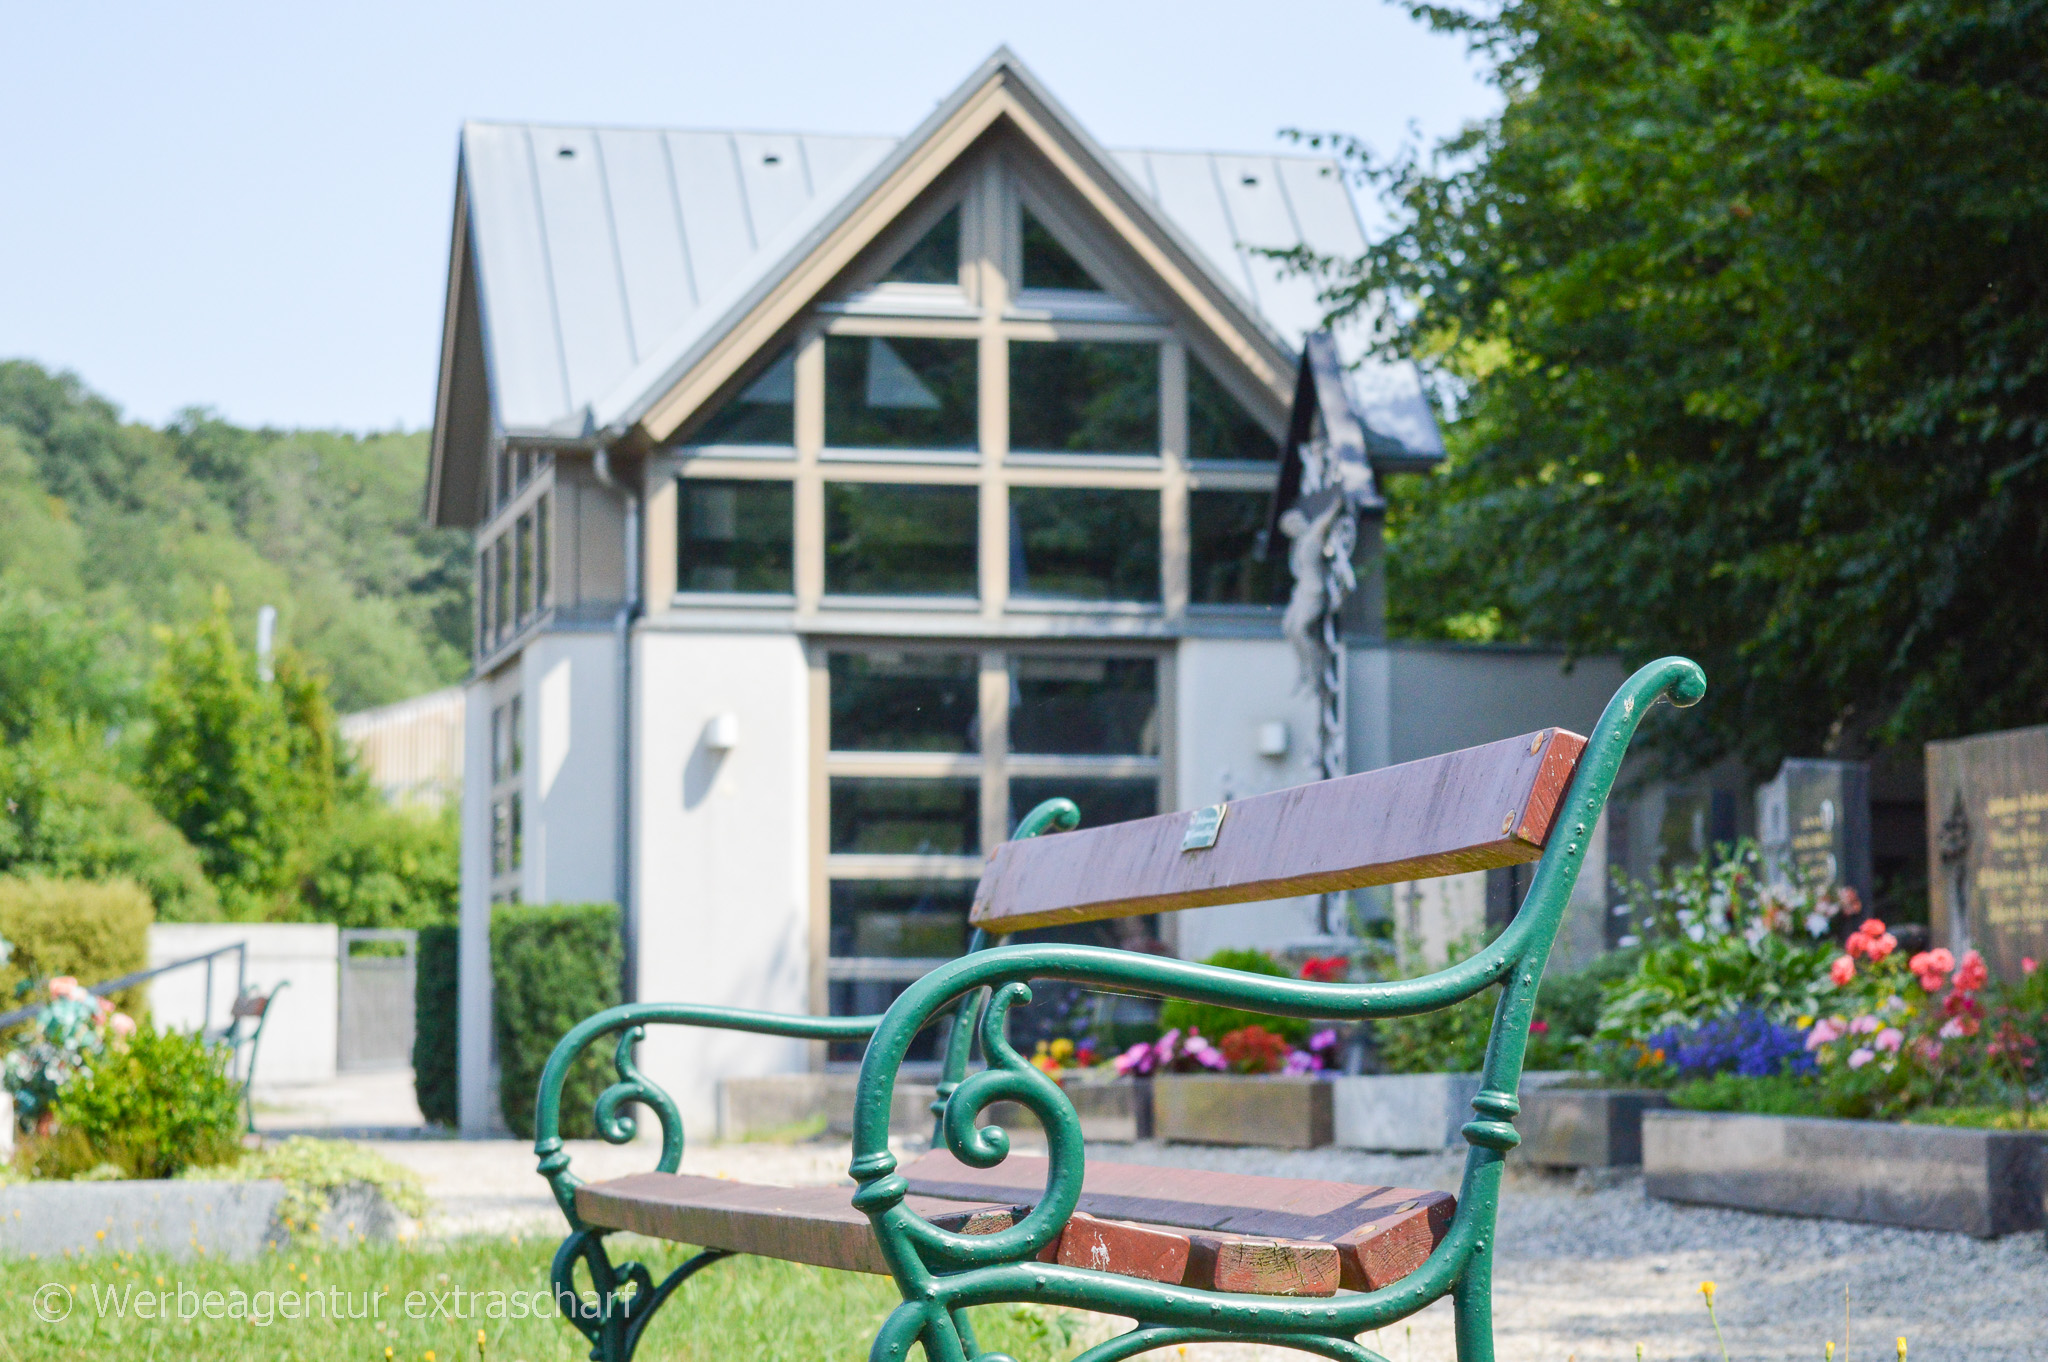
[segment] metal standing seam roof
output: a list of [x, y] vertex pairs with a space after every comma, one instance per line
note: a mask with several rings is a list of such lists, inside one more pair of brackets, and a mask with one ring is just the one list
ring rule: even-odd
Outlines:
[[[669, 359], [685, 352], [787, 258], [901, 143], [898, 138], [815, 134], [608, 128], [473, 122], [464, 126], [461, 152], [496, 424], [508, 434], [569, 437], [593, 433]], [[1257, 252], [1306, 245], [1318, 253], [1355, 258], [1366, 241], [1341, 169], [1328, 158], [1139, 150], [1110, 153], [1122, 169], [1196, 248], [1214, 275], [1294, 348], [1322, 322], [1315, 284]], [[1368, 363], [1350, 375], [1357, 405], [1371, 427], [1419, 454], [1440, 453], [1442, 444], [1413, 366]]]

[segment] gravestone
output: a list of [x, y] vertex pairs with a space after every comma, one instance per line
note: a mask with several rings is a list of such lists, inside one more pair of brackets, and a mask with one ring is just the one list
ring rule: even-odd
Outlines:
[[1871, 826], [1868, 765], [1860, 762], [1787, 758], [1774, 779], [1757, 789], [1758, 839], [1767, 878], [1773, 884], [1799, 883], [1821, 888], [1846, 886], [1855, 890], [1868, 911], [1872, 898]]
[[2021, 976], [2021, 957], [2048, 958], [2048, 725], [1926, 744], [1926, 764], [1931, 916], [1935, 938], [1959, 954], [1967, 948], [1979, 949], [1995, 977], [2014, 982]]

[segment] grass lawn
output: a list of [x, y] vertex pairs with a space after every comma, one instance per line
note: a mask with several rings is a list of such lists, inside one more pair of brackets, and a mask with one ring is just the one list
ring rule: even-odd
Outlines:
[[[317, 1252], [269, 1254], [244, 1263], [113, 1252], [48, 1259], [0, 1255], [0, 1362], [208, 1358], [228, 1362], [351, 1359], [403, 1362], [585, 1362], [589, 1346], [565, 1319], [530, 1314], [534, 1302], [552, 1311], [547, 1273], [555, 1239], [481, 1236], [413, 1246], [367, 1245]], [[654, 1320], [637, 1356], [650, 1362], [818, 1362], [822, 1359], [865, 1359], [874, 1329], [899, 1299], [888, 1279], [742, 1257], [708, 1267], [683, 1287]], [[981, 1344], [1029, 1362], [1068, 1356], [1088, 1317], [1003, 1305], [973, 1312]], [[639, 1257], [659, 1278], [689, 1252], [676, 1245], [615, 1235], [612, 1258]], [[57, 1323], [37, 1317], [66, 1309]]]

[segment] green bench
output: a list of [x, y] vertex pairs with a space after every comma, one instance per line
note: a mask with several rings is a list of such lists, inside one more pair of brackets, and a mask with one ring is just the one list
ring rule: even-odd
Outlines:
[[[654, 1312], [696, 1271], [737, 1252], [893, 1276], [904, 1298], [871, 1343], [873, 1362], [906, 1358], [915, 1343], [932, 1362], [982, 1358], [967, 1315], [970, 1307], [1021, 1301], [1128, 1317], [1135, 1326], [1082, 1354], [1082, 1362], [1112, 1362], [1158, 1348], [1205, 1341], [1254, 1341], [1357, 1362], [1379, 1359], [1357, 1340], [1450, 1295], [1461, 1362], [1491, 1362], [1493, 1249], [1502, 1164], [1516, 1143], [1517, 1088], [1538, 985], [1595, 825], [1638, 723], [1658, 699], [1690, 706], [1706, 689], [1697, 665], [1671, 657], [1641, 668], [1613, 697], [1589, 740], [1556, 730], [1199, 810], [1081, 831], [1068, 800], [1041, 804], [990, 859], [975, 898], [970, 953], [917, 981], [881, 1017], [794, 1017], [686, 1004], [636, 1004], [608, 1010], [572, 1028], [547, 1062], [536, 1103], [536, 1155], [572, 1230], [553, 1259], [556, 1298], [601, 1362], [627, 1362]], [[1435, 1011], [1500, 985], [1459, 1194], [1090, 1162], [1069, 1098], [1007, 1041], [1006, 1015], [1031, 999], [1030, 980], [1053, 980], [1302, 1018], [1368, 1019]], [[1160, 957], [1077, 945], [988, 943], [1014, 931], [1195, 907], [1326, 892], [1538, 861], [1529, 894], [1509, 928], [1478, 954], [1425, 978], [1365, 984], [1322, 984], [1257, 976]], [[684, 1138], [675, 1104], [635, 1068], [634, 1046], [648, 1024], [695, 1025], [823, 1041], [865, 1040], [851, 1143], [854, 1189], [769, 1187], [678, 1174]], [[597, 1129], [615, 1144], [634, 1137], [633, 1102], [659, 1119], [663, 1144], [656, 1171], [586, 1185], [573, 1176], [559, 1134], [559, 1094], [572, 1059], [611, 1036], [618, 1079], [596, 1102]], [[888, 1142], [894, 1082], [915, 1035], [930, 1024], [948, 1025], [931, 1152], [900, 1168]], [[658, 1282], [642, 1263], [613, 1263], [604, 1240], [621, 1231], [704, 1247]], [[1007, 1132], [977, 1120], [996, 1102], [1020, 1103], [1044, 1126], [1046, 1158], [1010, 1156]]]

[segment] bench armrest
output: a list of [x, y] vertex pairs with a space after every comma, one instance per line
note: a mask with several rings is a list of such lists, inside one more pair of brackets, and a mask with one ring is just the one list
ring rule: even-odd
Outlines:
[[653, 1111], [661, 1126], [663, 1144], [656, 1171], [676, 1172], [683, 1152], [683, 1130], [679, 1112], [670, 1096], [639, 1071], [633, 1052], [647, 1025], [685, 1025], [811, 1040], [861, 1040], [870, 1036], [883, 1018], [879, 1016], [827, 1017], [798, 1016], [692, 1004], [642, 1003], [615, 1007], [591, 1016], [568, 1031], [550, 1054], [537, 1088], [534, 1131], [538, 1168], [575, 1231], [586, 1229], [575, 1210], [575, 1191], [582, 1181], [569, 1172], [569, 1158], [559, 1134], [562, 1089], [574, 1060], [593, 1042], [617, 1034], [612, 1064], [619, 1078], [597, 1098], [595, 1114], [598, 1133], [609, 1143], [622, 1144], [635, 1138], [638, 1118], [621, 1108], [636, 1102]]

